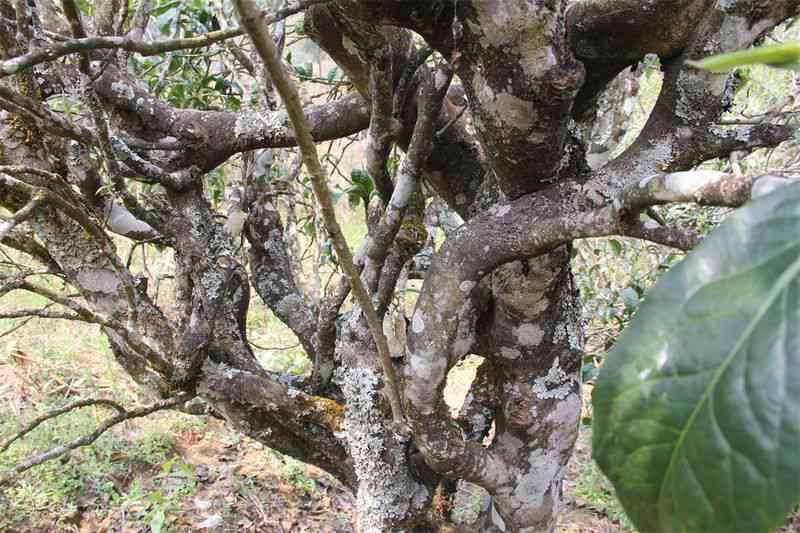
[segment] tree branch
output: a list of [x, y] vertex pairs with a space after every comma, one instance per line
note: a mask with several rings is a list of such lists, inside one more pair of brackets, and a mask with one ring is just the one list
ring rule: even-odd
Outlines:
[[365, 245], [364, 277], [366, 283], [373, 291], [377, 288], [379, 272], [402, 223], [409, 203], [417, 190], [419, 178], [426, 162], [433, 148], [434, 125], [442, 106], [442, 102], [453, 75], [453, 71], [448, 68], [435, 73], [424, 70], [417, 116], [411, 140], [398, 177], [396, 186], [377, 226], [369, 235]]
[[392, 94], [391, 58], [388, 51], [384, 50], [379, 53], [370, 73], [370, 91], [372, 107], [366, 154], [367, 170], [384, 205], [388, 205], [392, 194], [393, 186], [387, 168], [387, 162], [394, 137], [400, 127], [392, 119]]
[[[71, 54], [103, 49], [119, 49], [147, 56], [187, 49], [200, 48], [224, 41], [244, 34], [245, 30], [240, 27], [216, 31], [194, 37], [146, 42], [137, 40], [131, 36], [104, 36], [69, 39], [38, 48], [20, 56], [0, 62], [0, 78], [14, 74], [21, 70]], [[325, 3], [332, 0], [300, 0], [298, 4], [281, 9], [272, 14], [261, 13], [259, 24], [268, 25], [277, 22], [317, 4]]]
[[19, 115], [43, 130], [55, 135], [72, 139], [89, 146], [93, 145], [93, 135], [91, 131], [81, 126], [69, 122], [44, 107], [36, 101], [0, 83], [0, 108]]
[[652, 221], [643, 221], [637, 220], [634, 222], [625, 224], [620, 233], [626, 236], [641, 239], [671, 247], [684, 251], [689, 251], [695, 248], [700, 240], [700, 236], [694, 231], [659, 225]]
[[671, 203], [695, 203], [699, 205], [727, 207], [737, 207], [742, 205], [753, 196], [757, 196], [777, 186], [789, 183], [791, 180], [780, 176], [770, 175], [747, 176], [711, 171], [697, 170], [653, 175], [631, 184], [622, 191], [620, 201], [623, 209], [633, 212], [639, 212], [650, 206]]
[[336, 218], [333, 205], [327, 185], [326, 173], [319, 160], [315, 143], [312, 137], [297, 93], [284, 71], [271, 37], [264, 26], [259, 25], [256, 6], [252, 0], [236, 0], [235, 4], [240, 14], [243, 25], [248, 31], [261, 58], [268, 70], [272, 81], [284, 101], [288, 113], [294, 127], [305, 165], [311, 175], [314, 192], [320, 205], [327, 230], [333, 241], [339, 261], [349, 280], [351, 288], [366, 317], [371, 333], [376, 345], [383, 369], [385, 385], [394, 420], [400, 430], [405, 423], [398, 388], [398, 384], [382, 325], [370, 298], [360, 278], [359, 272], [354, 263], [352, 255]]
[[58, 319], [83, 322], [100, 324], [102, 322], [74, 313], [58, 312], [41, 309], [27, 308], [29, 309], [0, 310], [0, 320], [6, 319], [27, 318]]
[[[28, 459], [8, 470], [0, 474], [0, 486], [7, 484], [20, 474], [45, 462], [55, 459], [77, 448], [89, 445], [114, 426], [125, 421], [146, 416], [158, 411], [175, 407], [191, 399], [189, 395], [182, 395], [174, 398], [160, 401], [145, 407], [129, 410], [125, 410], [113, 402], [105, 400], [94, 400], [84, 405], [73, 405], [52, 412], [34, 421], [34, 427], [47, 420], [64, 413], [86, 405], [100, 404], [110, 406], [118, 410], [117, 414], [103, 421], [97, 429], [64, 445], [58, 446]], [[18, 435], [12, 438], [12, 442], [22, 435]], [[21, 434], [29, 432], [31, 428]]]
[[44, 195], [40, 194], [35, 194], [29, 203], [15, 213], [10, 219], [4, 220], [0, 219], [0, 241], [2, 241], [16, 226], [30, 218], [38, 207], [44, 202]]
[[103, 399], [85, 399], [74, 402], [63, 407], [51, 410], [37, 417], [22, 428], [19, 432], [0, 443], [0, 453], [5, 452], [13, 442], [20, 439], [32, 431], [41, 424], [46, 421], [79, 408], [96, 405], [101, 405], [110, 407], [121, 413], [125, 411], [123, 407], [114, 401]]

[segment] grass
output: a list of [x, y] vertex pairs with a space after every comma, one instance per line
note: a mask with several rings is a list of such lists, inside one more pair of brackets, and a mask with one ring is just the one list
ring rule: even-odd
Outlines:
[[575, 505], [579, 506], [583, 505], [592, 511], [606, 517], [617, 527], [619, 532], [634, 532], [635, 528], [626, 515], [615, 495], [612, 485], [587, 454], [580, 453], [580, 449], [589, 450], [591, 438], [591, 429], [583, 427], [578, 446], [579, 451], [572, 460], [578, 463], [577, 476], [572, 480], [570, 493]]

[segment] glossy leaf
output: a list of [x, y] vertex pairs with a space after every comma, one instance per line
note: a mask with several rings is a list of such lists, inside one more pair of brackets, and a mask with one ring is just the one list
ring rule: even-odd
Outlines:
[[800, 65], [800, 43], [792, 42], [769, 46], [765, 46], [708, 57], [700, 61], [686, 61], [690, 66], [714, 72], [722, 72], [742, 66], [754, 64], [763, 64], [771, 66], [796, 70]]
[[594, 389], [594, 457], [613, 484], [629, 516], [642, 532], [766, 532], [780, 525], [793, 506], [800, 501], [800, 183], [776, 191], [737, 211], [681, 263], [669, 271], [648, 294], [631, 326], [624, 332], [609, 355]]

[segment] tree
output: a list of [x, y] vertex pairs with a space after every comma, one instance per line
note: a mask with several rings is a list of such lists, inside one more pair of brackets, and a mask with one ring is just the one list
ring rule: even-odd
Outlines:
[[[493, 497], [482, 527], [511, 531], [552, 531], [561, 500], [561, 480], [578, 432], [583, 344], [579, 305], [570, 267], [571, 242], [588, 237], [623, 235], [689, 250], [699, 241], [693, 232], [641, 218], [652, 205], [679, 201], [735, 207], [780, 178], [691, 170], [703, 161], [778, 144], [794, 137], [794, 127], [769, 123], [717, 127], [736, 90], [736, 77], [694, 69], [684, 61], [748, 47], [800, 9], [798, 0], [720, 2], [709, 0], [506, 0], [309, 0], [261, 13], [250, 0], [235, 1], [241, 27], [228, 10], [190, 1], [196, 24], [166, 38], [152, 40], [148, 31], [175, 3], [77, 2], [66, 0], [61, 4], [0, 1], [0, 140], [0, 204], [12, 214], [0, 225], [1, 244], [28, 255], [41, 269], [22, 267], [3, 277], [0, 295], [20, 289], [40, 294], [64, 310], [34, 309], [3, 314], [79, 320], [100, 324], [119, 363], [134, 379], [163, 398], [153, 408], [170, 407], [194, 396], [237, 429], [275, 449], [329, 471], [357, 494], [359, 531], [435, 530], [445, 526], [447, 505], [460, 479], [485, 487]], [[318, 302], [302, 289], [281, 212], [275, 209], [277, 149], [299, 145], [343, 276]], [[656, 105], [638, 139], [619, 156], [592, 169], [585, 153], [602, 94], [620, 73], [654, 51], [661, 60], [665, 79]], [[364, 186], [369, 234], [352, 258], [336, 226], [323, 169], [310, 145], [367, 130], [366, 165], [374, 195]], [[304, 10], [303, 31], [333, 59], [355, 89], [330, 102], [301, 105], [280, 62], [287, 16]], [[252, 355], [245, 319], [252, 289], [295, 334], [314, 363], [312, 375], [298, 380], [266, 371]], [[465, 221], [434, 253], [409, 321], [402, 320], [402, 282], [427, 238], [422, 210], [429, 196], [436, 196]], [[168, 248], [175, 254], [175, 309], [158, 305], [144, 280], [116, 251], [119, 237]], [[442, 398], [448, 371], [468, 353], [485, 357], [459, 416], [452, 417]], [[224, 222], [213, 208], [215, 168], [241, 156], [243, 170], [236, 205]], [[70, 299], [35, 283], [42, 270], [67, 282], [79, 296]], [[162, 81], [146, 87], [139, 79], [158, 66], [141, 60], [152, 55], [166, 62]], [[208, 70], [201, 72], [172, 51], [199, 50]], [[199, 76], [200, 83], [166, 88], [175, 74]], [[402, 334], [387, 337], [380, 324], [400, 316]], [[394, 146], [405, 152], [395, 176], [389, 169]], [[313, 78], [312, 69], [294, 68], [297, 78]], [[246, 261], [237, 252], [240, 235], [246, 241]], [[241, 90], [243, 79], [258, 83], [254, 91]], [[120, 408], [119, 419], [142, 414]], [[352, 291], [354, 306], [342, 307]], [[210, 75], [226, 69], [237, 76]]]

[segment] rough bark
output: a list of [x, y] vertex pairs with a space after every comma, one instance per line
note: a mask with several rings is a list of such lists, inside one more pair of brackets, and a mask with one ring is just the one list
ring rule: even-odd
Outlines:
[[[257, 92], [271, 103], [237, 112], [177, 108], [152, 95], [128, 67], [128, 55], [231, 44], [246, 29], [228, 21], [225, 29], [187, 41], [144, 42], [147, 1], [128, 14], [126, 2], [102, 2], [88, 22], [74, 9], [41, 13], [42, 24], [70, 29], [74, 38], [41, 47], [36, 39], [49, 39], [37, 19], [16, 11], [24, 2], [0, 2], [0, 205], [12, 213], [0, 221], [1, 244], [22, 251], [76, 288], [83, 300], [67, 300], [26, 282], [24, 271], [0, 280], [0, 296], [21, 289], [39, 293], [66, 310], [49, 314], [100, 323], [118, 363], [140, 383], [161, 396], [199, 395], [235, 428], [277, 450], [328, 470], [356, 493], [358, 531], [437, 531], [448, 522], [445, 510], [459, 480], [477, 483], [492, 495], [482, 520], [484, 531], [552, 531], [561, 505], [561, 480], [577, 434], [583, 335], [569, 261], [571, 242], [588, 236], [627, 235], [690, 250], [698, 237], [679, 228], [641, 223], [638, 214], [652, 205], [675, 202], [734, 206], [786, 182], [785, 178], [691, 171], [698, 163], [735, 152], [776, 145], [795, 136], [793, 128], [775, 123], [721, 129], [717, 124], [735, 89], [732, 77], [689, 69], [683, 61], [747, 46], [800, 9], [800, 1], [622, 0], [365, 0], [307, 1], [286, 10], [306, 8], [305, 31], [346, 72], [354, 90], [333, 101], [279, 109], [269, 87], [280, 80], [262, 80]], [[304, 145], [306, 161], [321, 188], [324, 173], [315, 160], [313, 143], [339, 138], [368, 130], [365, 162], [380, 200], [370, 204], [367, 237], [338, 287], [316, 303], [299, 282], [282, 212], [268, 185], [269, 172], [243, 180], [244, 193], [224, 224], [208, 199], [206, 173], [248, 151]], [[654, 110], [638, 139], [616, 159], [585, 160], [592, 147], [577, 133], [597, 127], [597, 98], [624, 69], [655, 51], [664, 66], [664, 85]], [[316, 367], [309, 380], [264, 371], [249, 347], [246, 320], [251, 287], [268, 308], [294, 332]], [[155, 241], [174, 250], [176, 297], [171, 308], [160, 308], [116, 249], [110, 231], [141, 245]], [[468, 353], [486, 358], [458, 416], [452, 416], [442, 397], [448, 373]], [[59, 94], [82, 101], [92, 119], [69, 120], [46, 105], [46, 97]], [[436, 250], [422, 211], [439, 209], [447, 240]], [[404, 310], [406, 278], [425, 279], [409, 318]], [[268, 40], [262, 25], [283, 15], [249, 15], [247, 31]], [[397, 176], [388, 171], [387, 158], [395, 145], [405, 152]], [[248, 77], [264, 72], [242, 49], [237, 51]], [[400, 403], [386, 399], [392, 372], [400, 376]], [[133, 196], [127, 183], [146, 182], [154, 191]], [[391, 334], [388, 348], [374, 342], [381, 323]], [[345, 306], [351, 284], [357, 287], [361, 305]], [[411, 434], [398, 432], [397, 418], [405, 418]], [[243, 234], [249, 263], [237, 252]], [[54, 59], [63, 61], [53, 82]], [[426, 261], [413, 258], [425, 246]]]

